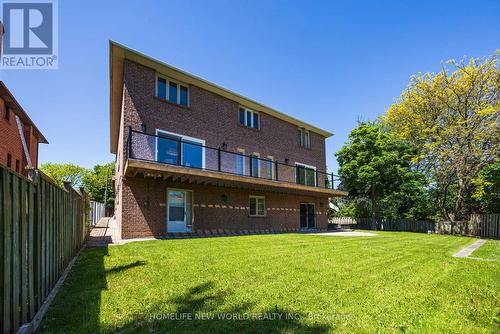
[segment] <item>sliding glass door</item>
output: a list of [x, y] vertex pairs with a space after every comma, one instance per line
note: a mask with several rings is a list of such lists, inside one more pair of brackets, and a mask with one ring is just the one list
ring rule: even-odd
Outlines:
[[315, 204], [313, 203], [300, 203], [300, 225], [301, 229], [314, 229], [316, 226], [316, 221]]
[[314, 167], [305, 166], [305, 165], [296, 164], [296, 183], [299, 184], [311, 186], [316, 186], [316, 171]]
[[163, 163], [194, 168], [204, 168], [204, 141], [202, 140], [173, 134], [162, 131], [157, 131], [157, 142], [156, 161]]

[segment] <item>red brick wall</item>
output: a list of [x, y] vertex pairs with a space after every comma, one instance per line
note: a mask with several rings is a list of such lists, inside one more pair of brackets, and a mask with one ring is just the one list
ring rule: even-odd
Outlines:
[[[327, 218], [326, 211], [329, 199], [271, 192], [267, 192], [209, 186], [191, 185], [171, 183], [152, 179], [136, 178], [128, 178], [123, 182], [122, 213], [122, 238], [129, 238], [166, 235], [166, 214], [167, 188], [188, 189], [193, 191], [193, 230], [221, 229], [234, 231], [249, 230], [281, 230], [285, 228], [300, 229], [299, 206], [300, 202], [310, 202], [316, 204], [316, 225], [318, 229], [326, 230], [327, 226]], [[249, 195], [266, 196], [267, 217], [249, 217]], [[223, 202], [222, 195], [226, 195], [227, 201]]]
[[[238, 103], [195, 86], [189, 86], [190, 107], [183, 107], [155, 98], [156, 71], [126, 60], [124, 66], [124, 85], [115, 181], [116, 192], [115, 215], [122, 229], [122, 237], [127, 238], [163, 235], [166, 230], [166, 182], [137, 178], [123, 178], [124, 159], [129, 125], [135, 130], [141, 131], [141, 124], [146, 125], [146, 133], [155, 134], [156, 128], [205, 140], [207, 146], [218, 147], [223, 143], [227, 143], [227, 150], [235, 152], [237, 148], [245, 149], [247, 155], [256, 151], [263, 157], [272, 156], [281, 162], [288, 158], [291, 166], [298, 162], [314, 166], [321, 171], [326, 170], [325, 153], [325, 138], [318, 134], [311, 132], [311, 149], [303, 148], [296, 143], [297, 126], [264, 113], [260, 113], [260, 130], [250, 129], [239, 125]], [[264, 193], [241, 189], [234, 189], [178, 184], [173, 187], [194, 190], [194, 229], [254, 230], [288, 228], [300, 228], [299, 202], [316, 202], [317, 218], [317, 228], [326, 229], [327, 223], [326, 211], [328, 200], [323, 198], [274, 193]], [[270, 209], [266, 218], [248, 216], [248, 198], [250, 194], [266, 196], [267, 205]], [[228, 203], [222, 203], [221, 194], [228, 195]], [[323, 182], [320, 176], [319, 182]]]
[[[10, 109], [9, 121], [4, 118], [3, 113], [5, 106], [4, 100], [0, 97], [0, 164], [7, 166], [7, 154], [10, 153], [12, 157], [11, 167], [14, 171], [16, 167], [16, 160], [19, 160], [19, 172], [25, 175], [27, 174], [25, 168], [28, 165], [24, 155], [22, 144], [17, 125], [14, 111]], [[37, 167], [38, 153], [38, 142], [33, 133], [33, 128], [30, 126], [23, 125], [23, 130], [30, 152], [30, 157], [34, 166]]]
[[[246, 154], [257, 152], [262, 157], [272, 156], [281, 162], [288, 158], [292, 166], [297, 162], [314, 166], [321, 171], [326, 170], [325, 143], [325, 138], [318, 134], [311, 132], [311, 149], [299, 146], [296, 140], [297, 126], [264, 113], [260, 113], [260, 130], [252, 129], [239, 125], [239, 103], [194, 86], [189, 87], [190, 108], [184, 107], [155, 98], [155, 71], [127, 60], [124, 65], [124, 96], [123, 109], [125, 130], [129, 125], [135, 130], [141, 131], [141, 124], [146, 125], [146, 133], [155, 134], [155, 129], [160, 129], [205, 140], [207, 146], [218, 147], [226, 142], [228, 151], [236, 152], [237, 148], [245, 149]], [[122, 135], [127, 137], [127, 130]]]

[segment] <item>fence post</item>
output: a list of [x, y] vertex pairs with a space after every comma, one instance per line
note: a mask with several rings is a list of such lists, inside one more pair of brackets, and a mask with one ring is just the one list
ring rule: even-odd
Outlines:
[[90, 229], [88, 227], [88, 216], [87, 218], [88, 212], [88, 202], [88, 196], [83, 186], [79, 188], [81, 196], [82, 214], [82, 236], [80, 242], [86, 241], [85, 240]]
[[331, 189], [334, 189], [334, 175], [332, 171], [331, 176]]
[[278, 160], [275, 160], [275, 180], [278, 181]]

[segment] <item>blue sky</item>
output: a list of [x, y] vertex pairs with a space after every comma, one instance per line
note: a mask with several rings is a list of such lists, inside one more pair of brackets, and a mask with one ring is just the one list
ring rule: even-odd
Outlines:
[[335, 136], [327, 140], [327, 163], [330, 170], [337, 170], [334, 154], [347, 139], [349, 131], [356, 126], [357, 120], [371, 120], [382, 114], [407, 85], [410, 75], [420, 72], [438, 71], [442, 60], [467, 56], [482, 57], [492, 54], [500, 45], [500, 1], [374, 1], [370, 4], [364, 1], [170, 1], [76, 1], [60, 0], [59, 5], [59, 70], [0, 71], [0, 76], [48, 139], [50, 145], [41, 145], [40, 162], [71, 162], [88, 167], [113, 160], [114, 156], [109, 153], [109, 95], [108, 40], [112, 39], [125, 45], [251, 98], [310, 123], [334, 132]]

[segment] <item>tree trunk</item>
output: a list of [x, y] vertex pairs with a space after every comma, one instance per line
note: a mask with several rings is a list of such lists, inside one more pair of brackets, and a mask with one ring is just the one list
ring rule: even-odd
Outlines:
[[377, 224], [378, 208], [376, 202], [376, 196], [375, 189], [372, 184], [371, 191], [371, 198], [372, 210], [372, 214], [371, 221], [372, 229], [377, 230], [378, 228]]

